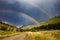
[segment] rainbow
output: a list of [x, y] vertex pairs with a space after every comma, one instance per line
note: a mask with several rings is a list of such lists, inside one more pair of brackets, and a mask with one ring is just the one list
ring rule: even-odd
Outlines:
[[37, 5], [36, 4], [27, 2], [28, 4], [36, 8], [40, 11], [44, 12], [44, 14], [45, 14], [50, 18], [51, 17], [47, 12], [49, 11], [47, 11], [43, 8], [42, 8]]
[[20, 13], [20, 15], [28, 19], [34, 21], [32, 22], [38, 23], [38, 21], [32, 17], [30, 16], [25, 13], [24, 13], [17, 11], [13, 10], [9, 9], [11, 10], [7, 9], [8, 10], [4, 9], [0, 9], [0, 12], [7, 12], [12, 13], [13, 12]]
[[39, 22], [32, 17], [24, 13], [21, 13], [22, 16], [31, 20], [35, 22], [36, 23], [37, 23]]

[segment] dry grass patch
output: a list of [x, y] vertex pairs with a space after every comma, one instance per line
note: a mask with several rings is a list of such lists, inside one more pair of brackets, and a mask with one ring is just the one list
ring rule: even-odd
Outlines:
[[60, 40], [60, 30], [57, 30], [53, 31], [46, 31], [34, 32], [28, 32], [26, 36], [25, 40]]

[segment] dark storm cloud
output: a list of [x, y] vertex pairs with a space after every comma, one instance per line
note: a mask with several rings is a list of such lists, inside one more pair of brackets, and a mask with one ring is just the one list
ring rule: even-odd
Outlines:
[[[30, 16], [39, 22], [45, 21], [49, 19], [51, 17], [57, 15], [55, 14], [60, 14], [60, 1], [56, 0], [55, 1], [53, 0], [54, 1], [51, 0], [51, 2], [45, 1], [46, 2], [41, 1], [41, 3], [39, 0], [39, 3], [35, 4], [32, 5], [26, 2], [20, 2], [22, 1], [18, 2], [17, 0], [13, 1], [15, 0], [11, 1], [13, 0], [8, 1], [10, 0], [6, 1], [8, 0], [3, 1], [5, 0], [0, 0], [0, 16], [0, 21], [4, 21], [10, 23], [14, 25], [18, 25], [22, 24], [25, 25], [29, 24], [34, 23], [34, 21], [27, 18], [25, 18], [20, 14], [23, 13], [24, 13]], [[1, 11], [2, 10], [10, 10], [14, 12], [12, 12], [6, 11], [8, 12]], [[35, 6], [36, 6], [36, 7], [35, 8]], [[44, 13], [44, 11], [45, 11], [45, 12]], [[22, 13], [19, 13], [20, 12]]]
[[25, 18], [19, 14], [13, 12], [13, 13], [1, 12], [0, 11], [1, 16], [0, 14], [1, 19], [0, 17], [1, 20], [0, 21], [7, 22], [8, 22], [14, 25], [26, 24], [26, 25], [30, 23], [32, 23], [34, 22], [30, 20], [26, 18]]

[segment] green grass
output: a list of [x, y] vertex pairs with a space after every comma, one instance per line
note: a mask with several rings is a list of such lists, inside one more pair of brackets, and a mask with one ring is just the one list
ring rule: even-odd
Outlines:
[[28, 32], [26, 36], [25, 40], [60, 40], [60, 30], [57, 30], [53, 31], [46, 31], [34, 32]]
[[20, 34], [20, 32], [16, 32], [8, 31], [4, 31], [0, 30], [0, 39], [3, 38], [15, 35]]

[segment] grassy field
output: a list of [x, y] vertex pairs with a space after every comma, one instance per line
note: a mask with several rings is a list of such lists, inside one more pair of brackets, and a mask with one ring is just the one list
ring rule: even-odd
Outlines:
[[4, 31], [0, 30], [0, 39], [3, 38], [15, 35], [20, 34], [20, 32], [16, 32], [8, 31]]
[[33, 32], [14, 32], [4, 31], [0, 30], [0, 39], [3, 38], [15, 35], [19, 34], [26, 33], [26, 36], [24, 40], [60, 40], [60, 30], [57, 30], [45, 31]]
[[25, 40], [60, 40], [60, 30], [57, 30], [53, 31], [46, 31], [34, 32], [28, 32], [26, 36]]

